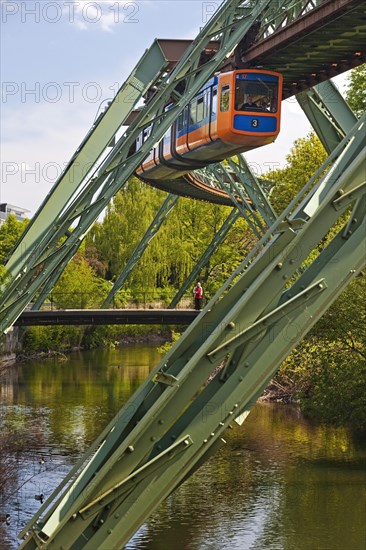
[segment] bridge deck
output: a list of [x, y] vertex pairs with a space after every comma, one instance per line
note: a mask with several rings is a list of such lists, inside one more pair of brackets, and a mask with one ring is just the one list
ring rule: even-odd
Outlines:
[[14, 324], [18, 326], [35, 326], [58, 325], [101, 325], [124, 324], [155, 324], [159, 325], [174, 324], [190, 324], [198, 315], [199, 311], [184, 309], [175, 310], [171, 309], [108, 309], [104, 310], [38, 310], [24, 311]]

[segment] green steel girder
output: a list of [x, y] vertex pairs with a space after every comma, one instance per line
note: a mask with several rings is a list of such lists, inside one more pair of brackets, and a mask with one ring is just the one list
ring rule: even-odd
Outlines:
[[55, 221], [84, 180], [87, 174], [105, 150], [113, 137], [141, 98], [151, 86], [158, 85], [164, 71], [168, 65], [168, 61], [164, 56], [156, 40], [142, 57], [130, 75], [120, 89], [106, 111], [100, 114], [61, 175], [33, 218], [12, 253], [5, 267], [12, 276], [17, 276], [26, 264], [28, 258], [39, 245], [43, 237], [52, 227]]
[[[196, 179], [213, 188], [220, 188], [225, 190], [231, 197], [233, 204], [242, 211], [244, 218], [253, 217], [252, 224], [262, 230], [263, 226], [259, 218], [253, 211], [257, 211], [269, 227], [275, 221], [276, 215], [264, 191], [260, 182], [251, 169], [243, 155], [238, 155], [227, 160], [227, 164], [223, 163], [216, 163], [202, 169], [195, 170], [193, 174]], [[235, 199], [235, 193], [241, 197], [242, 205]]]
[[356, 122], [357, 118], [348, 105], [331, 80], [328, 80], [296, 96], [297, 101], [307, 117], [327, 152], [330, 153], [340, 142], [343, 138], [352, 128]]
[[262, 21], [258, 34], [260, 38], [265, 38], [269, 36], [279, 29], [290, 24], [302, 15], [303, 15], [314, 9], [318, 6], [324, 3], [325, 0], [278, 0], [277, 7], [273, 4], [270, 8], [265, 21]]
[[[311, 189], [316, 174], [287, 210], [288, 224], [283, 226], [282, 214], [268, 231], [272, 236], [260, 254], [250, 263], [246, 261], [223, 286], [93, 445], [24, 531], [30, 531], [20, 548], [28, 550], [38, 548], [66, 548], [87, 550], [121, 548], [158, 505], [166, 497], [210, 455], [214, 448], [223, 443], [223, 433], [233, 420], [241, 422], [282, 361], [365, 265], [366, 193], [364, 166], [365, 115], [333, 152], [318, 172], [323, 174], [315, 188]], [[342, 216], [348, 216], [345, 226], [313, 262], [299, 274], [299, 269], [317, 245]], [[301, 217], [303, 224], [295, 223]]]
[[229, 231], [241, 214], [239, 210], [234, 207], [223, 224], [214, 237], [209, 245], [195, 265], [183, 284], [167, 308], [171, 309], [175, 308], [187, 290], [193, 286], [194, 282], [198, 277], [201, 270], [205, 266], [206, 266], [211, 256], [224, 240]]
[[258, 238], [263, 234], [263, 225], [259, 217], [255, 212], [250, 204], [247, 200], [243, 187], [235, 180], [230, 171], [226, 170], [224, 164], [215, 164], [210, 167], [219, 184], [231, 198], [233, 203], [240, 212]]
[[172, 210], [176, 204], [178, 199], [177, 195], [169, 194], [164, 201], [141, 240], [134, 250], [126, 265], [121, 273], [117, 278], [113, 286], [101, 306], [102, 309], [109, 307], [113, 300], [115, 295], [123, 285], [132, 270], [141, 257], [146, 248], [158, 231], [168, 215]]
[[[58, 227], [58, 219], [52, 216], [53, 223], [35, 232], [34, 244], [29, 257], [20, 265], [19, 260], [11, 260], [11, 266], [16, 266], [16, 277], [4, 290], [0, 307], [0, 331], [5, 331], [11, 326], [40, 288], [45, 286], [57, 267], [57, 262], [64, 263], [71, 250], [76, 250], [85, 234], [114, 195], [133, 173], [136, 168], [143, 160], [156, 142], [158, 142], [186, 105], [236, 46], [257, 18], [262, 16], [271, 0], [261, 0], [252, 5], [239, 0], [227, 0], [209, 21], [175, 67], [171, 73], [160, 79], [158, 91], [143, 108], [113, 149], [99, 167], [95, 178], [86, 182], [77, 199], [79, 205], [82, 201], [82, 197], [95, 182], [102, 182], [105, 188], [103, 196], [99, 196], [95, 203], [84, 212], [76, 228], [67, 236], [64, 244], [55, 251], [55, 245], [49, 245], [55, 238], [54, 226]], [[199, 65], [200, 57], [204, 47], [214, 38], [220, 38], [220, 49], [206, 64]], [[152, 124], [150, 136], [137, 152], [129, 156], [130, 150], [142, 129]], [[169, 111], [164, 111], [165, 104], [173, 95], [179, 99]], [[184, 93], [175, 91], [178, 84], [185, 85]], [[134, 81], [135, 87], [143, 87], [137, 77]], [[65, 200], [61, 200], [62, 208], [66, 207], [70, 194]], [[72, 199], [68, 205], [68, 210], [73, 211]], [[18, 247], [20, 251], [23, 247], [23, 240]], [[114, 137], [112, 132], [106, 141]], [[70, 219], [74, 219], [74, 213]]]
[[[174, 308], [186, 292], [193, 284], [202, 269], [208, 262], [211, 256], [222, 242], [240, 214], [245, 218], [256, 235], [260, 237], [264, 231], [262, 222], [255, 211], [258, 211], [269, 228], [276, 219], [276, 215], [260, 184], [242, 155], [228, 159], [228, 165], [222, 164], [215, 164], [193, 172], [199, 180], [215, 187], [220, 186], [227, 192], [236, 208], [232, 211], [207, 248], [196, 264], [168, 307]], [[248, 201], [247, 195], [253, 203], [253, 209]], [[240, 195], [241, 203], [236, 200], [236, 195]]]
[[228, 165], [233, 172], [236, 178], [241, 184], [243, 186], [251, 201], [254, 209], [258, 212], [266, 223], [268, 227], [272, 225], [276, 219], [277, 216], [266, 194], [264, 191], [260, 181], [255, 175], [248, 164], [243, 154], [239, 156], [228, 159]]

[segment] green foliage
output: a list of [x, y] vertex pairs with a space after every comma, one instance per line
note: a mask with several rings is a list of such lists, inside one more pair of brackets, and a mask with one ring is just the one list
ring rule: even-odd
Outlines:
[[52, 293], [52, 299], [60, 309], [81, 309], [97, 307], [100, 305], [103, 296], [107, 294], [109, 286], [107, 282], [97, 276], [96, 272], [90, 265], [82, 254], [78, 252], [66, 268]]
[[315, 172], [327, 158], [327, 154], [320, 141], [314, 132], [310, 132], [307, 137], [296, 140], [290, 152], [286, 158], [287, 164], [285, 168], [272, 171], [265, 175], [266, 177], [276, 183], [271, 195], [271, 201], [276, 211], [281, 212], [286, 208], [291, 201], [311, 178]]
[[14, 214], [10, 214], [6, 219], [0, 226], [0, 263], [4, 262], [14, 247], [20, 236], [28, 224], [30, 220], [25, 220], [21, 222], [17, 220]]
[[158, 348], [158, 352], [162, 355], [167, 353], [176, 341], [181, 337], [181, 333], [173, 330], [171, 334], [171, 336], [170, 340]]
[[23, 352], [26, 354], [31, 354], [40, 352], [59, 351], [63, 351], [70, 350], [74, 348], [80, 348], [84, 332], [84, 327], [66, 326], [61, 326], [37, 327], [28, 327], [24, 335], [22, 343]]
[[366, 65], [364, 64], [352, 70], [348, 79], [348, 88], [346, 92], [346, 99], [351, 108], [359, 119], [366, 110]]
[[[184, 198], [180, 198], [174, 209], [174, 213], [169, 215], [160, 228], [158, 236], [152, 240], [139, 261], [138, 267], [131, 272], [123, 289], [116, 297], [116, 303], [125, 304], [131, 296], [139, 292], [163, 291], [172, 298], [176, 290], [179, 289], [229, 214], [229, 208]], [[103, 221], [94, 227], [87, 237], [86, 251], [94, 246], [99, 261], [104, 265], [108, 265], [107, 278], [114, 280], [121, 272], [144, 235], [165, 198], [166, 194], [146, 185], [133, 177], [130, 182], [117, 194], [109, 208]], [[243, 258], [253, 239], [244, 220], [239, 219], [223, 244], [215, 253], [199, 276], [205, 287], [205, 292], [212, 293], [220, 286]]]
[[299, 400], [302, 411], [314, 419], [339, 424], [347, 424], [358, 430], [366, 430], [366, 350], [366, 278], [361, 277], [355, 279], [319, 321], [309, 334], [283, 363], [277, 378], [281, 385], [292, 386], [293, 398]]

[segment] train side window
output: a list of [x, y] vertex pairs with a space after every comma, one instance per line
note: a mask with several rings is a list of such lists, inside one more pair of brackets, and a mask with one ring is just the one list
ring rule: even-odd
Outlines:
[[221, 112], [223, 112], [228, 111], [229, 107], [230, 93], [230, 86], [228, 85], [223, 85], [221, 89], [220, 108]]
[[188, 110], [188, 106], [186, 106], [179, 116], [178, 119], [177, 124], [177, 128], [178, 132], [183, 130], [187, 126]]
[[212, 97], [211, 110], [212, 118], [215, 118], [217, 114], [217, 88], [213, 88], [215, 89], [212, 89]]
[[197, 120], [197, 100], [195, 100], [190, 103], [190, 125], [195, 124]]
[[151, 126], [147, 126], [149, 127], [144, 128], [142, 136], [142, 142], [145, 142], [148, 138], [150, 136], [151, 130]]
[[142, 144], [142, 133], [140, 133], [137, 138], [136, 141], [136, 148], [137, 150], [141, 148]]
[[197, 101], [196, 118], [196, 122], [199, 122], [203, 120], [204, 118], [204, 98], [202, 95]]

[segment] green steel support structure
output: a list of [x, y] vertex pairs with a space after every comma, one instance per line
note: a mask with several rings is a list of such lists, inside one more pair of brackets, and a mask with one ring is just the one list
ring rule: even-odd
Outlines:
[[[109, 424], [23, 531], [21, 549], [120, 550], [157, 506], [225, 442], [224, 433], [234, 420], [240, 425], [282, 361], [365, 265], [366, 201], [366, 183], [364, 163], [365, 135], [365, 116], [358, 122], [344, 104], [332, 105], [327, 96], [329, 89], [325, 84], [299, 99], [329, 153], [328, 159], [284, 212], [277, 217], [242, 159], [238, 156], [237, 169], [230, 160], [228, 169], [210, 168], [206, 173], [217, 174], [237, 206], [223, 226], [223, 235], [240, 211], [249, 219], [259, 238], [256, 246], [113, 420]], [[13, 278], [4, 290], [0, 304], [0, 331], [7, 331], [32, 299], [43, 300], [77, 250], [84, 236], [105, 207], [171, 125], [202, 85], [225, 61], [255, 23], [261, 21], [261, 38], [269, 37], [310, 10], [331, 3], [319, 0], [259, 0], [255, 2], [226, 0], [186, 51], [173, 70], [168, 71], [168, 61], [155, 42], [121, 89], [117, 98], [88, 134], [16, 248], [7, 265]], [[108, 145], [138, 100], [154, 84], [158, 89], [109, 153]], [[340, 219], [345, 221], [342, 229], [312, 263], [307, 265], [308, 257]], [[149, 124], [152, 132], [141, 149], [131, 154], [136, 137]], [[201, 54], [212, 39], [219, 42], [219, 50], [201, 65]], [[241, 192], [246, 180], [246, 190], [262, 221]], [[173, 97], [175, 105], [167, 112], [163, 108]], [[212, 251], [223, 237], [218, 235]]]
[[102, 309], [108, 308], [113, 301], [115, 295], [120, 289], [133, 269], [147, 247], [158, 231], [168, 215], [174, 207], [179, 197], [176, 195], [169, 194], [161, 206], [142, 239], [134, 250], [125, 267], [114, 283], [114, 284], [108, 295], [101, 305]]
[[6, 266], [9, 273], [14, 276], [18, 276], [27, 265], [28, 260], [42, 244], [43, 237], [51, 230], [57, 219], [62, 213], [67, 204], [78, 190], [88, 174], [92, 170], [114, 136], [143, 95], [152, 85], [158, 85], [168, 64], [168, 60], [164, 56], [156, 40], [151, 47], [145, 53], [118, 92], [107, 110], [100, 114], [51, 191], [42, 204], [23, 235], [21, 241], [12, 253]]
[[[365, 132], [365, 115], [332, 152], [327, 160], [261, 239], [256, 248], [228, 280], [91, 447], [22, 533], [27, 538], [20, 547], [28, 550], [39, 548], [60, 548], [92, 550], [121, 549], [151, 512], [220, 446], [225, 444], [224, 433], [235, 419], [240, 425], [282, 361], [365, 265], [366, 187], [364, 164]], [[310, 265], [303, 263], [341, 217], [345, 225]]]
[[[260, 238], [264, 232], [264, 222], [269, 227], [275, 222], [276, 215], [259, 182], [251, 170], [243, 156], [239, 155], [228, 160], [228, 165], [222, 164], [211, 165], [205, 169], [195, 171], [195, 175], [203, 182], [209, 183], [213, 186], [219, 186], [226, 190], [236, 208], [232, 210], [228, 217], [198, 261], [168, 307], [173, 309], [198, 277], [201, 270], [208, 262], [211, 256], [220, 245], [240, 215], [244, 217], [255, 234]], [[236, 196], [241, 197], [241, 203], [237, 201]], [[248, 197], [252, 201], [253, 207], [248, 201]]]
[[308, 90], [297, 95], [296, 99], [310, 122], [314, 130], [328, 153], [332, 151], [352, 128], [356, 122], [356, 117], [332, 81], [328, 80]]
[[[186, 105], [209, 78], [222, 64], [259, 17], [265, 20], [266, 7], [272, 3], [277, 10], [277, 3], [270, 0], [259, 0], [254, 4], [239, 0], [227, 0], [212, 17], [186, 51], [171, 73], [159, 77], [159, 89], [144, 107], [125, 133], [87, 181], [78, 189], [76, 198], [71, 198], [72, 192], [59, 183], [61, 207], [46, 215], [42, 214], [51, 208], [47, 198], [37, 218], [41, 219], [39, 227], [36, 220], [32, 225], [34, 234], [30, 240], [31, 229], [19, 243], [7, 266], [14, 278], [3, 290], [0, 306], [0, 331], [5, 332], [14, 322], [26, 306], [49, 281], [59, 271], [64, 267], [78, 248], [83, 238], [110, 200], [123, 185], [146, 156], [154, 144], [159, 141]], [[200, 58], [204, 49], [212, 39], [219, 40], [220, 48], [209, 61], [200, 66]], [[151, 134], [138, 151], [131, 155], [130, 151], [142, 129], [151, 124]], [[115, 133], [115, 125], [108, 123], [103, 136], [103, 143], [107, 145]], [[141, 96], [147, 86], [133, 74], [133, 87], [138, 88]], [[160, 58], [149, 74], [161, 71], [166, 62]], [[169, 111], [163, 110], [167, 102], [173, 96], [176, 102]], [[102, 147], [100, 146], [91, 163], [95, 162]], [[79, 158], [80, 151], [75, 154], [74, 162]], [[77, 224], [71, 232], [70, 227], [72, 223]], [[117, 124], [123, 124], [120, 118]]]

